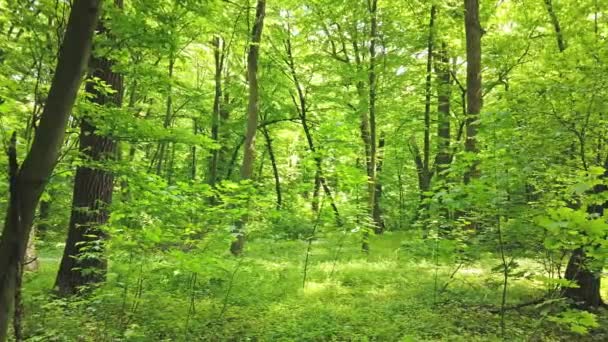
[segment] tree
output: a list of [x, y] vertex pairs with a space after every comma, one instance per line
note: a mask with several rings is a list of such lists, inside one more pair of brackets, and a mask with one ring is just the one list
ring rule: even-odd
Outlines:
[[93, 34], [96, 27], [101, 4], [100, 0], [75, 0], [70, 14], [54, 77], [33, 143], [21, 166], [16, 168], [16, 156], [13, 156], [13, 166], [10, 201], [0, 246], [0, 341], [4, 342], [7, 338], [8, 323], [14, 303], [14, 297], [17, 290], [16, 285], [21, 274], [21, 266], [30, 231], [34, 220], [34, 215], [37, 205], [55, 165], [70, 113], [82, 80], [82, 74], [90, 55]]
[[[214, 50], [215, 73], [214, 74], [214, 93], [213, 112], [211, 132], [211, 138], [218, 142], [220, 141], [220, 131], [222, 120], [222, 102], [223, 98], [222, 91], [222, 74], [224, 67], [226, 56], [226, 46], [224, 41], [219, 35], [213, 38], [212, 43]], [[222, 149], [217, 149], [212, 152], [209, 162], [208, 183], [213, 186], [215, 185], [218, 179], [218, 171]]]
[[428, 198], [428, 194], [431, 189], [431, 183], [434, 172], [430, 163], [431, 157], [431, 99], [433, 91], [432, 86], [432, 72], [434, 55], [435, 35], [435, 25], [437, 9], [437, 5], [432, 5], [430, 11], [429, 28], [427, 44], [425, 90], [424, 119], [424, 128], [423, 149], [422, 153], [417, 145], [414, 137], [410, 138], [409, 147], [414, 158], [418, 179], [418, 186], [420, 194], [420, 209], [424, 210], [426, 215], [428, 215], [428, 206], [426, 202]]
[[439, 51], [437, 60], [435, 64], [435, 70], [437, 77], [438, 84], [437, 91], [438, 102], [437, 129], [437, 154], [435, 160], [436, 173], [438, 179], [445, 182], [447, 177], [446, 173], [452, 160], [451, 149], [451, 122], [450, 118], [451, 102], [451, 87], [452, 83], [450, 71], [450, 62], [447, 49], [447, 44], [443, 42]]
[[[565, 270], [564, 278], [577, 285], [573, 287], [564, 288], [564, 295], [572, 300], [583, 308], [597, 308], [603, 304], [601, 296], [601, 271], [591, 265], [596, 262], [589, 252], [597, 248], [597, 246], [591, 245], [582, 245], [572, 251]], [[560, 123], [568, 127], [574, 133], [577, 138], [579, 147], [579, 157], [581, 165], [584, 170], [589, 171], [590, 166], [586, 156], [586, 146], [588, 143], [587, 123], [577, 130], [576, 124], [571, 124], [559, 118]], [[561, 56], [566, 51], [567, 46], [558, 16], [551, 0], [544, 0], [546, 9], [552, 24], [559, 53]], [[608, 202], [595, 204], [587, 206], [587, 213], [591, 216], [603, 217]], [[603, 167], [606, 172], [599, 178], [604, 179], [608, 176], [608, 156], [604, 162], [600, 157], [596, 159], [596, 166]], [[601, 184], [595, 186], [591, 191], [591, 195], [600, 195], [608, 190], [606, 186]], [[590, 112], [595, 98], [592, 97], [586, 101], [589, 101], [586, 122], [589, 122]], [[600, 143], [597, 152], [598, 156], [601, 156], [602, 144]]]
[[[81, 287], [101, 282], [105, 279], [107, 264], [104, 254], [104, 245], [105, 234], [100, 226], [106, 223], [109, 217], [108, 207], [111, 203], [114, 184], [114, 173], [99, 167], [100, 163], [114, 158], [116, 154], [116, 142], [112, 137], [100, 135], [95, 126], [92, 114], [84, 116], [81, 120], [80, 129], [80, 144], [79, 151], [83, 155], [86, 164], [77, 168], [74, 184], [72, 210], [66, 244], [57, 276], [55, 287], [60, 294], [65, 295], [76, 294]], [[85, 90], [92, 98], [91, 102], [98, 106], [95, 110], [102, 108], [118, 108], [122, 105], [123, 87], [123, 79], [122, 75], [113, 71], [113, 62], [107, 57], [98, 57], [92, 56], [90, 63], [91, 73]], [[108, 33], [101, 21], [98, 30], [98, 34]], [[110, 89], [100, 89], [106, 84]], [[116, 5], [122, 7], [120, 0]], [[102, 81], [101, 85], [96, 83]]]
[[[266, 1], [264, 0], [258, 0], [256, 8], [255, 19], [251, 34], [251, 41], [249, 45], [249, 50], [247, 58], [247, 79], [249, 86], [249, 91], [247, 113], [247, 124], [244, 147], [244, 155], [241, 168], [241, 180], [247, 181], [252, 179], [253, 175], [253, 169], [255, 158], [255, 138], [258, 127], [259, 97], [258, 74], [257, 76], [260, 45], [264, 22]], [[245, 242], [244, 227], [246, 219], [245, 217], [238, 222], [237, 231], [237, 237], [230, 247], [231, 252], [235, 255], [241, 254], [243, 250]]]
[[[482, 82], [481, 59], [481, 47], [482, 29], [479, 20], [479, 0], [464, 0], [465, 16], [466, 48], [467, 71], [466, 85], [466, 95], [467, 115], [465, 123], [466, 131], [465, 151], [473, 154], [473, 159], [479, 151], [477, 140], [478, 127], [480, 118], [479, 116], [482, 105]], [[473, 161], [473, 163], [468, 171], [464, 174], [464, 180], [466, 184], [471, 180], [479, 177], [478, 161]]]
[[381, 234], [384, 229], [384, 223], [380, 211], [379, 199], [376, 195], [381, 195], [381, 191], [377, 191], [378, 175], [378, 149], [377, 126], [376, 111], [377, 91], [377, 72], [376, 68], [377, 60], [377, 46], [379, 42], [378, 27], [378, 0], [368, 0], [368, 10], [370, 18], [369, 49], [368, 86], [369, 90], [369, 134], [368, 139], [363, 139], [369, 142], [369, 161], [368, 172], [369, 182], [368, 186], [369, 208], [374, 225], [374, 229], [377, 234]]

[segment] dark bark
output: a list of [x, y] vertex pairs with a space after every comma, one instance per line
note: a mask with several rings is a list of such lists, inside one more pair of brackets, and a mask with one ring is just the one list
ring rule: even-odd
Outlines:
[[435, 170], [438, 180], [443, 181], [447, 178], [446, 172], [451, 164], [452, 158], [450, 149], [451, 137], [450, 107], [451, 89], [450, 61], [448, 56], [446, 43], [442, 43], [441, 49], [438, 54], [438, 61], [435, 62], [438, 85], [438, 111], [437, 120], [438, 124], [437, 131], [437, 153], [435, 161]]
[[584, 248], [578, 248], [573, 251], [566, 268], [565, 275], [565, 279], [572, 281], [578, 286], [565, 288], [564, 295], [573, 301], [582, 308], [588, 309], [597, 308], [603, 305], [600, 292], [601, 286], [601, 271], [589, 269], [588, 265], [590, 261]]
[[57, 65], [44, 110], [41, 116], [38, 128], [31, 147], [17, 175], [13, 180], [14, 189], [11, 193], [7, 215], [0, 245], [0, 342], [6, 341], [9, 318], [13, 309], [18, 275], [25, 251], [37, 206], [41, 195], [55, 166], [62, 143], [70, 112], [82, 80], [82, 73], [89, 59], [93, 35], [97, 24], [101, 0], [75, 0], [73, 3]]
[[[430, 165], [431, 142], [430, 141], [431, 119], [432, 78], [432, 70], [434, 54], [434, 38], [436, 14], [437, 10], [434, 4], [430, 10], [429, 29], [427, 41], [427, 59], [426, 68], [425, 91], [424, 129], [423, 148], [421, 152], [413, 136], [410, 142], [410, 151], [413, 155], [418, 177], [420, 200], [418, 214], [423, 213], [423, 217], [428, 216], [428, 209], [427, 200], [430, 189], [433, 172]], [[422, 218], [418, 215], [418, 219]]]
[[[255, 158], [255, 140], [258, 122], [259, 100], [259, 91], [257, 75], [260, 44], [263, 28], [266, 4], [265, 0], [258, 0], [256, 8], [255, 21], [252, 30], [247, 60], [247, 76], [249, 87], [249, 92], [247, 114], [247, 127], [245, 136], [244, 153], [241, 171], [241, 180], [250, 180], [253, 175], [253, 169]], [[230, 249], [233, 255], [240, 255], [243, 250], [245, 242], [245, 236], [244, 227], [248, 218], [244, 217], [237, 223], [236, 231], [237, 237], [231, 245]]]
[[[225, 56], [224, 51], [224, 41], [218, 36], [213, 38], [215, 68], [214, 83], [215, 83], [211, 133], [211, 137], [216, 143], [220, 143], [220, 130], [222, 106], [222, 74]], [[220, 159], [221, 149], [212, 150], [209, 162], [209, 168], [207, 181], [209, 185], [214, 186], [218, 180], [218, 170]]]
[[[114, 175], [109, 171], [101, 169], [96, 165], [115, 158], [117, 145], [111, 137], [99, 135], [91, 116], [87, 115], [82, 118], [80, 129], [80, 143], [79, 150], [86, 163], [94, 163], [95, 166], [84, 165], [77, 168], [74, 184], [71, 216], [66, 244], [55, 283], [55, 287], [59, 294], [64, 295], [76, 294], [81, 287], [103, 282], [107, 268], [103, 245], [106, 234], [99, 228], [108, 221], [109, 215], [107, 207], [111, 204], [113, 191]], [[101, 80], [115, 91], [111, 95], [99, 90], [92, 81], [87, 83], [86, 92], [92, 96], [92, 102], [98, 106], [113, 107], [120, 107], [122, 103], [123, 85], [123, 76], [112, 71], [113, 62], [106, 57], [92, 57], [90, 78]], [[106, 30], [101, 22], [98, 32], [102, 33]]]
[[556, 39], [559, 51], [562, 52], [566, 49], [566, 46], [559, 20], [555, 11], [551, 0], [544, 0], [546, 8], [552, 23], [556, 35]]
[[[465, 22], [466, 44], [467, 66], [467, 83], [466, 92], [467, 114], [465, 122], [466, 130], [465, 151], [472, 154], [476, 160], [479, 150], [477, 143], [477, 138], [480, 113], [482, 106], [482, 86], [481, 63], [481, 45], [482, 31], [479, 20], [479, 0], [465, 0]], [[465, 173], [464, 178], [465, 184], [469, 183], [471, 179], [479, 178], [480, 174], [478, 166], [478, 161], [474, 160], [472, 164]]]
[[368, 176], [369, 206], [375, 232], [380, 234], [383, 230], [383, 223], [379, 208], [377, 195], [382, 193], [377, 191], [378, 146], [376, 117], [377, 87], [377, 75], [376, 71], [377, 55], [376, 47], [378, 38], [377, 7], [377, 0], [368, 0], [368, 11], [370, 16], [369, 53], [368, 85], [369, 97], [369, 104], [368, 108], [369, 114], [369, 162], [370, 166]]
[[430, 175], [430, 153], [431, 145], [430, 141], [431, 119], [431, 108], [432, 86], [432, 70], [434, 54], [434, 40], [435, 22], [437, 9], [435, 5], [432, 5], [430, 10], [429, 29], [427, 48], [426, 82], [425, 91], [424, 131], [422, 166], [425, 173]]
[[[580, 247], [573, 251], [567, 265], [565, 273], [565, 279], [573, 282], [579, 287], [573, 288], [568, 288], [564, 291], [564, 295], [572, 300], [581, 307], [587, 309], [597, 308], [603, 305], [601, 297], [601, 283], [602, 271], [601, 267], [596, 269], [592, 268], [590, 264], [595, 260], [587, 255], [586, 248], [593, 249], [598, 247], [595, 243], [593, 245]], [[586, 211], [591, 215], [603, 217], [606, 209], [608, 208], [608, 201], [604, 202], [605, 203], [589, 205]], [[608, 191], [608, 185], [600, 184], [592, 188], [591, 195], [598, 195]], [[605, 171], [601, 178], [604, 179], [608, 178], [608, 156], [603, 164]]]
[[[452, 162], [453, 151], [451, 149], [451, 121], [450, 117], [451, 103], [451, 90], [452, 82], [450, 69], [451, 65], [447, 50], [447, 44], [442, 42], [441, 47], [437, 54], [435, 65], [436, 78], [438, 83], [437, 88], [438, 103], [437, 108], [437, 153], [435, 157], [434, 174], [437, 184], [437, 189], [443, 192], [449, 191], [448, 181], [449, 177], [449, 169]], [[441, 224], [443, 234], [447, 231], [450, 213], [447, 207], [443, 203], [443, 195], [439, 199], [440, 206], [439, 211], [444, 220]]]
[[[573, 301], [582, 308], [588, 309], [597, 308], [603, 304], [601, 297], [601, 270], [594, 270], [589, 265], [593, 260], [587, 256], [586, 248], [595, 248], [595, 246], [581, 246], [573, 251], [568, 262], [564, 276], [566, 280], [572, 281], [578, 286], [575, 288], [568, 288], [564, 290], [564, 295]], [[558, 18], [556, 14], [551, 0], [545, 0], [545, 5], [554, 27], [558, 48], [561, 53], [565, 51], [566, 45]], [[586, 211], [592, 215], [603, 216], [606, 208], [608, 208], [608, 202], [601, 205], [590, 205]], [[581, 156], [581, 160], [584, 168], [587, 169], [585, 154], [585, 140], [579, 133], [578, 138], [580, 146]], [[608, 190], [605, 185], [596, 185], [591, 193], [595, 194], [599, 194]], [[606, 170], [601, 178], [608, 178], [608, 158], [606, 158], [603, 166]]]
[[427, 209], [425, 202], [427, 197], [426, 193], [430, 191], [431, 181], [432, 177], [432, 173], [427, 171], [424, 166], [424, 163], [422, 155], [414, 137], [411, 137], [409, 144], [409, 148], [414, 160], [418, 177], [418, 185], [420, 197], [420, 205], [419, 209]]

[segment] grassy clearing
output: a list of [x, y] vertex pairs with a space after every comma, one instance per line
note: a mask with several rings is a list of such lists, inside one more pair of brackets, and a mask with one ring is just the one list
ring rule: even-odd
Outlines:
[[[306, 284], [303, 288], [303, 272], [307, 243], [300, 241], [255, 241], [249, 244], [247, 254], [239, 260], [221, 255], [223, 262], [196, 276], [175, 266], [162, 256], [147, 257], [136, 262], [111, 264], [107, 284], [85, 301], [49, 300], [60, 252], [59, 248], [47, 248], [42, 251], [40, 271], [27, 276], [25, 287], [27, 318], [26, 328], [30, 341], [339, 341], [501, 341], [500, 316], [492, 311], [499, 306], [501, 296], [500, 275], [490, 271], [498, 262], [489, 257], [472, 264], [463, 265], [453, 277], [454, 267], [435, 263], [432, 258], [425, 258], [400, 245], [407, 236], [401, 234], [387, 234], [372, 241], [372, 253], [362, 255], [354, 238], [314, 241], [311, 247]], [[602, 326], [586, 336], [571, 334], [566, 327], [551, 322], [537, 308], [529, 307], [518, 310], [509, 310], [506, 315], [505, 339], [511, 341], [601, 341], [607, 339], [606, 314], [598, 316]], [[543, 285], [533, 279], [512, 279], [508, 292], [508, 305], [529, 301], [543, 296]], [[538, 266], [531, 262], [522, 262], [523, 267], [533, 270]]]

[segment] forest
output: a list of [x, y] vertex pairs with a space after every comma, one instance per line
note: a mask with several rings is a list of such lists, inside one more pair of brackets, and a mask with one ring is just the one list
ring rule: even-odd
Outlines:
[[608, 341], [608, 272], [608, 52], [608, 1], [599, 0], [0, 0], [0, 341]]

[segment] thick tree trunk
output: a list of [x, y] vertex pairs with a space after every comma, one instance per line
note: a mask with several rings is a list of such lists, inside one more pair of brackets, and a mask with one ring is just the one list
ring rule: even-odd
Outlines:
[[35, 213], [40, 197], [55, 166], [69, 116], [82, 80], [82, 74], [90, 55], [92, 39], [96, 27], [101, 4], [101, 0], [75, 0], [73, 3], [57, 65], [45, 107], [31, 148], [12, 183], [11, 198], [0, 245], [0, 342], [6, 341], [9, 318], [13, 309], [17, 280]]
[[[106, 265], [103, 249], [105, 235], [99, 226], [107, 222], [108, 214], [107, 206], [111, 203], [114, 177], [111, 172], [91, 167], [79, 166], [75, 178], [72, 205], [72, 209], [67, 240], [57, 277], [55, 287], [59, 294], [64, 295], [76, 294], [80, 287], [101, 282], [105, 279]], [[112, 157], [115, 153], [116, 144], [111, 138], [100, 136], [95, 133], [96, 128], [83, 118], [80, 136], [80, 152], [90, 161], [99, 162]]]
[[[482, 31], [479, 19], [479, 0], [465, 0], [465, 22], [466, 44], [467, 66], [467, 87], [466, 91], [467, 107], [467, 114], [465, 122], [466, 128], [466, 132], [465, 151], [476, 156], [479, 151], [477, 143], [477, 136], [480, 116], [480, 112], [482, 107], [482, 86], [481, 63], [481, 45]], [[478, 167], [478, 162], [474, 161], [468, 170], [465, 172], [464, 179], [465, 184], [469, 183], [471, 179], [479, 178], [480, 174]]]
[[[586, 309], [595, 308], [603, 305], [601, 297], [601, 270], [596, 270], [590, 269], [589, 264], [592, 260], [588, 257], [584, 247], [579, 247], [573, 251], [568, 262], [565, 273], [565, 279], [573, 282], [579, 287], [575, 288], [568, 288], [564, 291], [564, 295], [569, 298], [581, 307]], [[549, 15], [555, 31], [557, 45], [560, 53], [564, 52], [567, 46], [561, 28], [560, 23], [551, 0], [545, 0], [546, 9]], [[587, 210], [589, 214], [595, 214], [599, 216], [603, 216], [605, 210], [608, 206], [608, 201], [602, 205], [591, 205]], [[597, 194], [608, 191], [607, 187], [603, 185], [598, 185], [593, 189], [593, 193]], [[601, 178], [608, 178], [608, 156], [603, 165], [606, 171]], [[581, 150], [584, 150], [584, 141], [581, 141]], [[585, 163], [583, 157], [583, 165]]]
[[[73, 194], [72, 209], [67, 240], [54, 287], [62, 295], [69, 295], [76, 294], [81, 287], [102, 282], [105, 278], [107, 266], [103, 246], [105, 234], [99, 227], [107, 222], [109, 215], [107, 207], [111, 204], [113, 191], [114, 175], [109, 171], [100, 169], [95, 166], [78, 166], [76, 173]], [[123, 87], [123, 76], [112, 71], [113, 62], [105, 57], [92, 57], [90, 79], [99, 79], [112, 88], [113, 94], [108, 94], [104, 91], [100, 91], [92, 81], [87, 83], [86, 92], [92, 95], [92, 102], [99, 106], [114, 107], [120, 107], [122, 103]], [[86, 116], [81, 121], [79, 150], [87, 162], [98, 163], [115, 158], [117, 145], [115, 141], [110, 137], [98, 135], [97, 130], [90, 117]], [[98, 32], [102, 33], [106, 31], [104, 25], [100, 22]]]
[[572, 254], [567, 265], [565, 273], [565, 279], [572, 281], [579, 287], [569, 287], [564, 291], [564, 295], [572, 300], [581, 307], [586, 309], [593, 308], [597, 308], [603, 304], [600, 293], [601, 285], [601, 271], [593, 271], [588, 268], [588, 259], [584, 248], [577, 248]]
[[[247, 61], [247, 76], [249, 87], [249, 93], [247, 115], [247, 124], [244, 147], [244, 155], [241, 170], [241, 180], [250, 180], [253, 175], [253, 169], [255, 158], [255, 140], [258, 120], [259, 102], [259, 91], [257, 75], [260, 44], [263, 28], [265, 13], [266, 0], [258, 0], [256, 8], [255, 21], [252, 31]], [[236, 232], [237, 236], [236, 240], [232, 244], [230, 249], [233, 255], [238, 255], [242, 253], [245, 242], [245, 236], [244, 227], [248, 217], [243, 217], [237, 224]]]
[[[593, 259], [588, 257], [584, 247], [580, 247], [573, 251], [569, 260], [565, 273], [565, 279], [573, 282], [579, 287], [575, 288], [568, 288], [564, 291], [564, 295], [572, 300], [580, 306], [584, 308], [597, 308], [603, 304], [601, 297], [601, 285], [602, 269], [592, 269], [590, 265]], [[590, 205], [587, 210], [589, 214], [603, 217], [606, 209], [608, 206], [608, 201], [601, 204]], [[593, 187], [593, 194], [601, 194], [608, 191], [608, 185], [600, 184]], [[605, 179], [608, 178], [608, 156], [603, 164], [605, 171], [601, 178]], [[598, 248], [594, 244], [588, 248]]]

